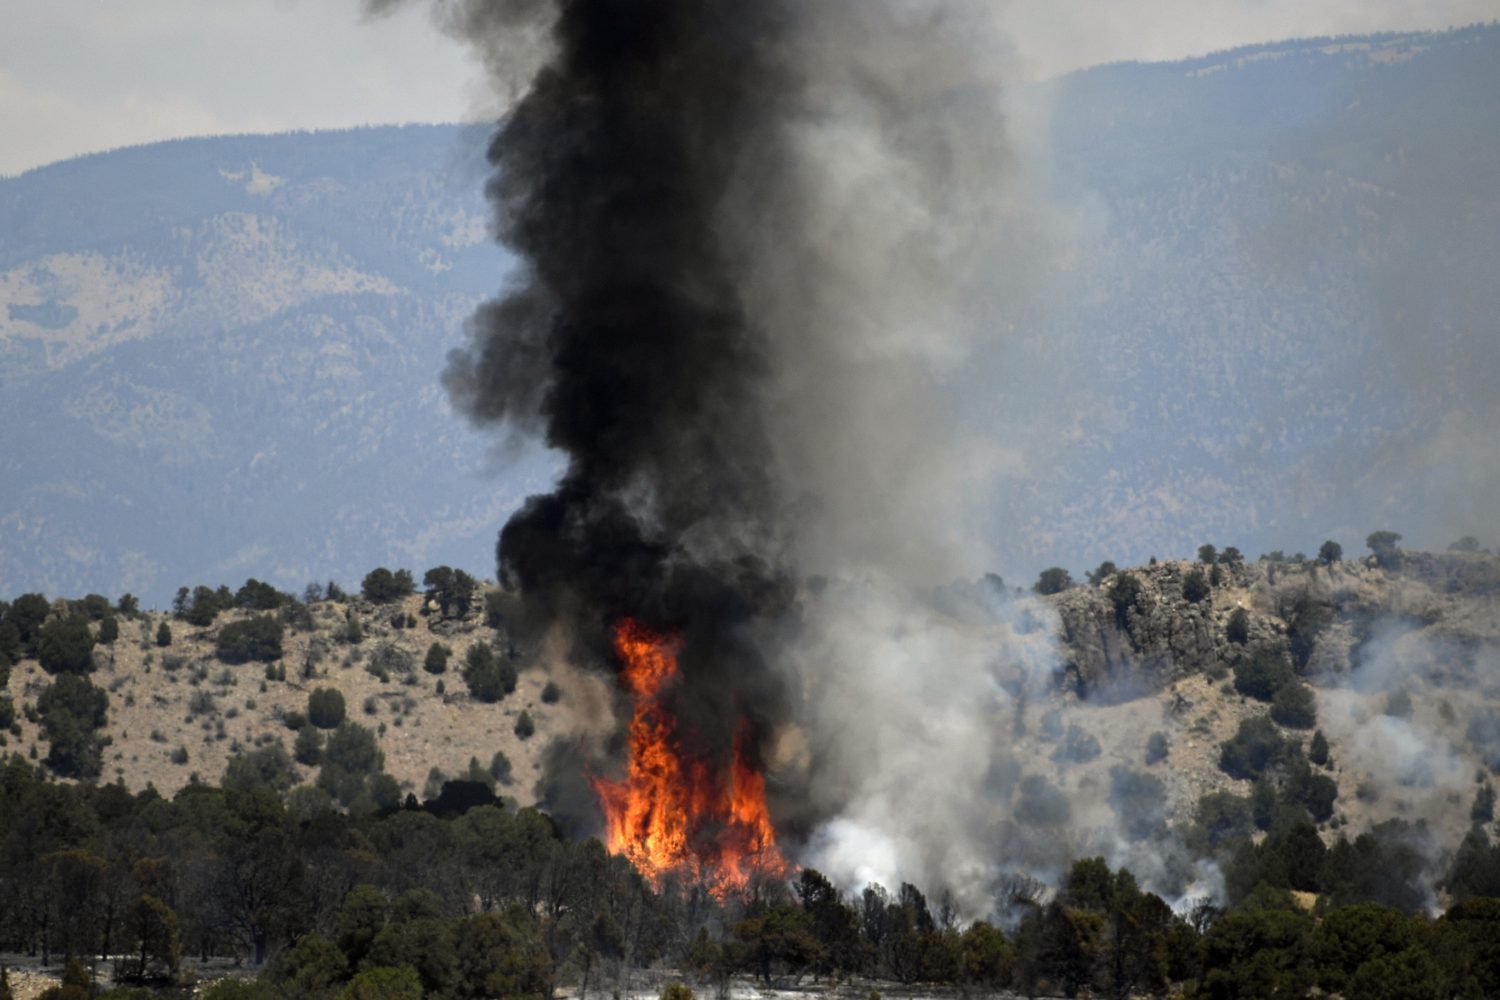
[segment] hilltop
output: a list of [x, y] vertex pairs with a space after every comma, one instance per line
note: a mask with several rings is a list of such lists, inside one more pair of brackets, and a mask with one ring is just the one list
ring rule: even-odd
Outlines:
[[[1345, 828], [1357, 832], [1393, 818], [1421, 824], [1442, 842], [1455, 843], [1473, 826], [1473, 806], [1500, 759], [1500, 691], [1493, 673], [1500, 644], [1500, 558], [1481, 552], [1399, 553], [1399, 565], [1382, 566], [1377, 557], [1214, 562], [1173, 560], [1109, 573], [1044, 598], [1056, 611], [1061, 654], [1055, 683], [1060, 702], [1038, 708], [1028, 750], [1033, 760], [1053, 762], [1056, 783], [1074, 803], [1111, 799], [1114, 822], [1131, 823], [1118, 804], [1123, 773], [1151, 776], [1148, 802], [1130, 804], [1185, 832], [1202, 819], [1201, 802], [1210, 792], [1250, 797], [1262, 791], [1254, 774], [1228, 772], [1223, 751], [1247, 721], [1265, 720], [1266, 733], [1310, 750], [1316, 736], [1327, 741], [1326, 762], [1315, 769], [1332, 781], [1332, 796], [1320, 818], [1325, 837]], [[1086, 761], [1068, 761], [1062, 722], [1097, 740]], [[1280, 774], [1272, 782], [1284, 793], [1289, 775]], [[1061, 712], [1048, 729], [1046, 713]]]
[[[1336, 786], [1335, 799], [1319, 816], [1326, 833], [1395, 818], [1419, 819], [1450, 835], [1467, 830], [1475, 794], [1500, 757], [1500, 694], [1489, 672], [1500, 640], [1500, 558], [1479, 552], [1401, 553], [1399, 568], [1366, 559], [1166, 561], [1127, 570], [1104, 567], [1089, 581], [1048, 594], [1008, 598], [1055, 632], [1055, 669], [1049, 690], [1016, 704], [1013, 775], [997, 780], [1019, 818], [1036, 805], [1036, 776], [1069, 806], [1040, 825], [1077, 831], [1131, 826], [1116, 790], [1133, 775], [1145, 781], [1151, 825], [1189, 830], [1207, 793], [1252, 794], [1257, 782], [1221, 767], [1222, 748], [1248, 719], [1269, 718], [1282, 738], [1307, 746], [1316, 732], [1329, 748], [1323, 772]], [[180, 612], [112, 611], [103, 597], [49, 605], [51, 619], [81, 614], [96, 637], [118, 621], [118, 638], [93, 647], [91, 681], [109, 695], [98, 779], [173, 794], [192, 781], [218, 781], [234, 756], [280, 746], [286, 786], [318, 781], [319, 766], [290, 759], [317, 689], [339, 691], [347, 719], [368, 729], [401, 793], [433, 798], [446, 778], [477, 776], [520, 805], [536, 802], [550, 746], [609, 731], [615, 692], [606, 672], [573, 668], [540, 644], [528, 648], [507, 625], [505, 595], [486, 584], [462, 605], [443, 606], [432, 590], [379, 600], [313, 588], [306, 601], [283, 595], [277, 608], [238, 607], [226, 587], [209, 621], [188, 621], [212, 590], [184, 596]], [[53, 680], [34, 658], [23, 658], [9, 671], [16, 721], [5, 742], [39, 760], [50, 755], [35, 707]], [[283, 624], [275, 653], [237, 663], [222, 650], [225, 633], [267, 616]], [[472, 656], [500, 664], [511, 679], [479, 699], [464, 678]], [[275, 591], [252, 580], [238, 593], [240, 604]], [[427, 658], [435, 644], [449, 651], [440, 674]], [[525, 738], [516, 731], [523, 711], [536, 731]], [[1296, 706], [1290, 693], [1278, 699], [1282, 686], [1307, 693]]]
[[[488, 703], [472, 696], [463, 677], [466, 660], [482, 645], [494, 659], [511, 662], [517, 652], [508, 646], [505, 630], [486, 623], [483, 605], [447, 615], [420, 593], [381, 602], [341, 593], [306, 603], [291, 600], [272, 610], [229, 608], [199, 626], [169, 611], [109, 615], [118, 623], [118, 639], [95, 647], [91, 680], [110, 695], [100, 781], [121, 781], [136, 791], [151, 785], [168, 797], [197, 780], [217, 782], [232, 757], [277, 745], [291, 755], [298, 734], [308, 723], [309, 698], [318, 689], [338, 691], [346, 718], [371, 730], [384, 757], [384, 768], [406, 793], [435, 798], [444, 779], [468, 777], [473, 762], [503, 797], [530, 805], [549, 735], [577, 729], [579, 699], [599, 697], [591, 679], [565, 678], [566, 694], [533, 659], [513, 675], [512, 688]], [[20, 710], [8, 742], [46, 758], [48, 743], [32, 709], [52, 679], [32, 657], [13, 666], [8, 690]], [[219, 638], [229, 629], [268, 615], [284, 623], [276, 656], [231, 663], [219, 651]], [[314, 783], [320, 768], [288, 759], [290, 784]], [[427, 655], [435, 643], [448, 652], [441, 673], [435, 673]], [[515, 725], [524, 711], [535, 724], [536, 738], [518, 736]], [[67, 602], [54, 602], [54, 614], [69, 612]]]

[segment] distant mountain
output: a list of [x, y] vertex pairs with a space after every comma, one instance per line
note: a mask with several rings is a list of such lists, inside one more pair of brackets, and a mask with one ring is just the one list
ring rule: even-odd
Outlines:
[[1308, 40], [1248, 48], [1181, 63], [1112, 65], [1072, 74], [1027, 95], [1022, 104], [1043, 121], [1049, 199], [1064, 229], [1038, 305], [1022, 313], [984, 374], [1009, 388], [989, 393], [997, 430], [1029, 448], [1028, 475], [1000, 505], [1009, 519], [1000, 529], [1015, 563], [1035, 569], [1059, 561], [1077, 567], [1185, 553], [1207, 540], [1250, 551], [1314, 549], [1328, 535], [1356, 548], [1369, 531], [1387, 527], [1434, 548], [1471, 533], [1497, 542], [1500, 400], [1500, 25], [1444, 33]]
[[[1500, 393], [1500, 26], [1445, 33], [1294, 41], [1171, 64], [1119, 64], [1083, 71], [1017, 95], [1020, 159], [1038, 179], [1038, 210], [996, 260], [993, 348], [972, 369], [975, 419], [1020, 470], [992, 500], [1000, 571], [1018, 579], [1056, 562], [1075, 568], [1192, 552], [1200, 542], [1312, 552], [1328, 536], [1355, 550], [1368, 531], [1388, 527], [1429, 548], [1469, 533], [1492, 545], [1500, 477]], [[288, 589], [332, 572], [348, 585], [374, 565], [458, 565], [490, 575], [495, 531], [524, 494], [545, 487], [551, 464], [537, 452], [505, 460], [449, 410], [436, 376], [475, 303], [500, 288], [508, 260], [486, 237], [484, 129], [426, 126], [179, 141], [85, 157], [0, 181], [0, 410], [7, 434], [0, 458], [0, 594], [134, 591], [160, 606], [180, 584], [238, 582], [252, 573]]]
[[408, 127], [179, 141], [80, 158], [0, 182], [0, 383], [8, 445], [0, 457], [0, 592], [134, 591], [160, 606], [181, 584], [235, 582], [256, 572], [289, 589], [332, 571], [348, 584], [378, 563], [426, 567], [446, 561], [489, 575], [495, 530], [526, 491], [545, 487], [546, 464], [531, 455], [496, 476], [484, 475], [489, 444], [451, 414], [436, 377], [469, 312], [501, 284], [507, 260], [487, 236], [482, 128]]

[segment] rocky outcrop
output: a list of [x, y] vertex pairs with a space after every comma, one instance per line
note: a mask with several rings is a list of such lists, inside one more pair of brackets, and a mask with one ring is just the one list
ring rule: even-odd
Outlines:
[[[1125, 571], [1141, 584], [1136, 598], [1118, 608], [1113, 595], [1121, 574], [1109, 576], [1095, 585], [1076, 587], [1051, 598], [1060, 616], [1065, 659], [1063, 683], [1084, 698], [1127, 699], [1193, 673], [1216, 673], [1260, 647], [1284, 645], [1284, 627], [1273, 617], [1252, 611], [1247, 590], [1255, 575], [1253, 567], [1233, 566], [1220, 567], [1221, 582], [1198, 602], [1184, 596], [1184, 579], [1195, 570], [1208, 574], [1207, 568], [1183, 561], [1172, 561]], [[1245, 644], [1233, 642], [1226, 635], [1230, 616], [1241, 606], [1247, 610], [1249, 638]]]
[[[1208, 575], [1207, 567], [1179, 560], [1126, 570], [1140, 585], [1134, 598], [1117, 606], [1114, 596], [1121, 573], [1048, 597], [1059, 614], [1064, 666], [1060, 683], [1081, 698], [1119, 700], [1154, 691], [1192, 673], [1219, 676], [1263, 650], [1291, 657], [1299, 672], [1311, 677], [1345, 674], [1359, 664], [1369, 643], [1385, 629], [1420, 630], [1451, 644], [1476, 648], [1500, 641], [1500, 558], [1482, 553], [1404, 553], [1399, 569], [1380, 568], [1371, 558], [1326, 564], [1259, 561], [1218, 567], [1218, 580], [1199, 601], [1184, 596], [1185, 578], [1195, 571]], [[1230, 619], [1243, 609], [1244, 634], [1230, 638]]]

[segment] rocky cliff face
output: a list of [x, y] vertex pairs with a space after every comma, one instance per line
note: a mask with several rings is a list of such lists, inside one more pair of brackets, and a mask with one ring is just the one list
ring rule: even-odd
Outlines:
[[[1121, 574], [1110, 575], [1097, 584], [1072, 588], [1050, 598], [1060, 617], [1063, 664], [1060, 684], [1084, 699], [1116, 700], [1153, 691], [1199, 672], [1215, 679], [1262, 651], [1286, 653], [1303, 676], [1332, 683], [1356, 670], [1373, 656], [1380, 636], [1394, 631], [1471, 658], [1481, 648], [1500, 640], [1500, 558], [1482, 553], [1439, 553], [1403, 553], [1399, 568], [1381, 568], [1372, 558], [1323, 564], [1261, 561], [1216, 567], [1218, 580], [1199, 601], [1184, 596], [1184, 580], [1195, 571], [1210, 579], [1213, 569], [1183, 561], [1170, 561], [1125, 571], [1141, 584], [1138, 594], [1126, 602], [1113, 599]], [[1230, 619], [1243, 608], [1244, 633], [1231, 639]]]

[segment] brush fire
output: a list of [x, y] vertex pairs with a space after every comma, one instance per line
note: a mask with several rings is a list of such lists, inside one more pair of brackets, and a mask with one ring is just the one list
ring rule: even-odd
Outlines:
[[701, 882], [718, 898], [746, 888], [755, 873], [784, 878], [790, 868], [780, 853], [766, 803], [764, 776], [748, 752], [748, 729], [743, 723], [734, 741], [732, 759], [725, 768], [685, 751], [667, 698], [678, 675], [679, 638], [657, 632], [632, 619], [625, 619], [614, 628], [614, 649], [622, 666], [621, 681], [632, 701], [626, 774], [623, 780], [591, 779], [605, 815], [608, 850], [628, 857], [643, 874], [659, 885], [666, 874], [679, 874]]

